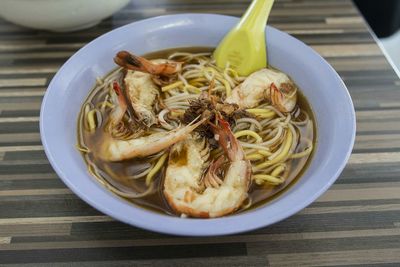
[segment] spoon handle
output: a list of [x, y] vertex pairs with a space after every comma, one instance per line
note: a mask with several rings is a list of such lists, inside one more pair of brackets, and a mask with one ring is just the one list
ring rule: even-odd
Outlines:
[[253, 0], [251, 4], [246, 11], [239, 22], [236, 27], [238, 29], [244, 29], [250, 31], [261, 32], [263, 33], [273, 4], [275, 0]]
[[219, 44], [213, 54], [213, 55], [219, 68], [224, 68], [229, 64], [230, 67], [236, 70], [239, 75], [246, 76], [259, 69], [267, 67], [267, 56], [265, 36], [265, 29], [267, 20], [273, 4], [274, 0], [253, 0], [249, 7], [239, 22], [223, 39]]

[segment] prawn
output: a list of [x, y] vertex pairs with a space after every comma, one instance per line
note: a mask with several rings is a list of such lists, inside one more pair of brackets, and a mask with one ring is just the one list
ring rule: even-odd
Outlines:
[[243, 82], [233, 89], [231, 96], [226, 98], [225, 102], [232, 104], [237, 104], [241, 108], [253, 108], [259, 105], [262, 101], [267, 100], [281, 112], [291, 112], [296, 105], [297, 97], [297, 89], [296, 87], [287, 75], [279, 71], [270, 69], [262, 69], [253, 73], [244, 80]]
[[[227, 122], [219, 118], [219, 126], [211, 124], [212, 129], [224, 151], [228, 159], [228, 166], [225, 171], [221, 171], [225, 161], [223, 155], [209, 165], [208, 159], [209, 157], [209, 146], [200, 141], [192, 136], [181, 142], [174, 145], [171, 149], [164, 182], [164, 196], [171, 207], [178, 213], [194, 217], [202, 217], [204, 218], [224, 216], [238, 209], [243, 203], [248, 196], [248, 191], [251, 181], [251, 166], [250, 161], [246, 160], [244, 152], [239, 142], [234, 136]], [[222, 179], [218, 176], [221, 172], [225, 173]], [[202, 174], [206, 171], [205, 175]]]
[[154, 105], [159, 94], [159, 87], [155, 84], [153, 75], [162, 75], [166, 76], [174, 74], [181, 71], [183, 63], [163, 60], [148, 60], [142, 57], [134, 55], [126, 51], [119, 51], [114, 59], [116, 64], [126, 69], [124, 80], [127, 95], [138, 120], [142, 122], [149, 127], [152, 125], [157, 123], [157, 119], [153, 109]]
[[140, 157], [144, 157], [155, 154], [186, 138], [191, 132], [205, 121], [205, 119], [173, 130], [168, 132], [158, 132], [150, 135], [128, 140], [119, 140], [111, 138], [106, 138], [101, 144], [99, 154], [101, 159], [108, 161], [120, 161]]
[[[168, 132], [160, 132], [128, 140], [121, 140], [113, 138], [109, 135], [105, 135], [101, 138], [101, 142], [98, 146], [98, 156], [102, 159], [108, 161], [120, 161], [137, 157], [144, 157], [155, 154], [184, 139], [196, 128], [203, 123], [206, 119], [201, 120], [195, 123], [194, 122], [197, 118], [190, 123], [190, 124], [180, 127]], [[110, 115], [110, 123], [111, 127], [117, 126], [121, 121], [127, 109], [127, 105], [118, 83], [114, 82], [113, 87], [117, 95], [118, 103]]]

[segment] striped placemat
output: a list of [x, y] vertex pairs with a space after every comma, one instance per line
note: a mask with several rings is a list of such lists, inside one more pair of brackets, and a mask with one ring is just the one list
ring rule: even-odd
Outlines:
[[0, 19], [0, 266], [18, 263], [31, 266], [132, 266], [144, 264], [159, 266], [195, 265], [206, 266], [283, 266], [314, 265], [318, 266], [353, 265], [370, 266], [384, 262], [389, 266], [400, 266], [400, 81], [385, 58], [362, 18], [350, 0], [277, 0], [268, 23], [273, 26], [288, 33], [310, 45], [332, 64], [346, 83], [355, 104], [357, 115], [357, 136], [352, 156], [345, 170], [330, 190], [314, 203], [296, 215], [270, 227], [238, 235], [209, 238], [176, 237], [149, 232], [117, 222], [93, 209], [68, 190], [52, 169], [44, 153], [39, 134], [39, 110], [47, 85], [57, 70], [72, 54], [89, 41], [112, 29], [130, 22], [158, 15], [188, 12], [205, 12], [240, 16], [250, 2], [242, 0], [164, 0], [154, 1], [134, 0], [128, 7], [91, 29], [72, 33], [55, 33], [25, 29]]

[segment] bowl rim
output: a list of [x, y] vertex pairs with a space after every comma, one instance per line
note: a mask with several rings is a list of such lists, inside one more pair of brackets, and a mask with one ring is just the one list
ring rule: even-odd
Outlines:
[[[139, 215], [140, 219], [147, 216], [149, 220], [143, 221], [122, 214], [115, 210], [103, 206], [95, 201], [76, 185], [70, 181], [62, 169], [62, 164], [59, 164], [53, 157], [53, 151], [46, 139], [46, 127], [44, 123], [44, 119], [47, 114], [46, 108], [48, 104], [50, 92], [59, 77], [65, 68], [77, 57], [96, 43], [114, 34], [115, 32], [124, 31], [135, 25], [139, 26], [143, 24], [158, 22], [160, 20], [178, 20], [190, 18], [193, 19], [200, 19], [206, 17], [209, 19], [225, 19], [239, 21], [237, 17], [223, 15], [204, 13], [183, 13], [179, 14], [166, 15], [154, 17], [130, 23], [112, 30], [96, 38], [84, 46], [72, 55], [61, 67], [51, 81], [45, 94], [42, 103], [40, 111], [40, 134], [45, 153], [49, 161], [57, 174], [70, 189], [83, 200], [99, 211], [113, 218], [136, 227], [161, 233], [185, 236], [212, 236], [225, 235], [250, 231], [274, 224], [293, 215], [308, 206], [325, 192], [336, 180], [344, 168], [351, 154], [355, 139], [356, 129], [356, 120], [354, 106], [349, 93], [343, 81], [334, 69], [326, 60], [310, 47], [299, 40], [282, 31], [276, 29], [270, 26], [267, 26], [269, 30], [276, 31], [288, 38], [292, 39], [295, 44], [308, 50], [330, 69], [331, 73], [337, 81], [342, 90], [347, 101], [351, 118], [348, 118], [351, 132], [349, 139], [347, 150], [338, 164], [336, 170], [314, 194], [309, 196], [300, 202], [275, 215], [273, 219], [270, 218], [268, 222], [261, 220], [246, 221], [246, 223], [237, 222], [237, 217], [243, 217], [249, 213], [244, 213], [220, 218], [206, 219], [187, 218], [183, 219], [167, 215], [158, 214], [135, 205], [123, 203], [119, 199], [123, 206], [129, 205]], [[153, 221], [163, 222], [159, 224], [154, 223]], [[87, 172], [85, 176], [90, 176]], [[197, 227], [207, 225], [207, 227]], [[179, 223], [182, 227], [178, 227]]]

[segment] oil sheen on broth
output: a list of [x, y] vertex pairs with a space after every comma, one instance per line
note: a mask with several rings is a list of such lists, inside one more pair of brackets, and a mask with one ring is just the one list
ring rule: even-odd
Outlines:
[[[130, 174], [138, 171], [142, 166], [146, 166], [148, 159], [135, 158], [135, 159], [118, 162], [107, 162], [102, 160], [93, 153], [83, 153], [87, 163], [91, 162], [95, 164], [107, 182], [113, 185], [135, 191], [142, 192], [146, 190], [145, 179], [129, 179], [123, 178]], [[275, 186], [269, 185], [257, 186], [253, 181], [249, 191], [249, 197], [251, 200], [251, 206], [245, 209], [240, 209], [234, 213], [241, 212], [254, 208], [264, 204], [278, 196], [296, 182], [297, 179], [302, 176], [313, 156], [313, 151], [310, 154], [300, 158], [291, 160], [290, 167], [290, 173], [283, 184]], [[158, 212], [176, 216], [174, 212], [169, 206], [163, 196], [163, 177], [165, 173], [165, 167], [154, 179], [157, 190], [154, 194], [148, 195], [140, 198], [126, 199], [141, 207]], [[297, 132], [302, 136], [312, 141], [315, 151], [316, 139], [316, 130], [314, 116], [311, 108], [304, 96], [298, 91], [297, 105], [309, 115], [310, 119], [309, 123], [305, 125], [295, 125]], [[90, 133], [84, 130], [82, 125], [83, 107], [78, 124], [78, 145], [81, 139], [91, 151], [101, 142], [103, 127], [97, 128], [94, 132]], [[214, 50], [213, 48], [197, 47], [192, 47], [188, 48], [177, 48], [160, 51], [144, 55], [146, 59], [166, 58], [172, 53], [177, 51], [194, 53], [205, 52], [210, 52]], [[100, 102], [101, 93], [93, 94], [93, 89], [87, 98], [95, 105]], [[297, 147], [296, 151], [304, 150], [306, 144], [300, 142]], [[102, 119], [107, 121], [107, 118]]]

